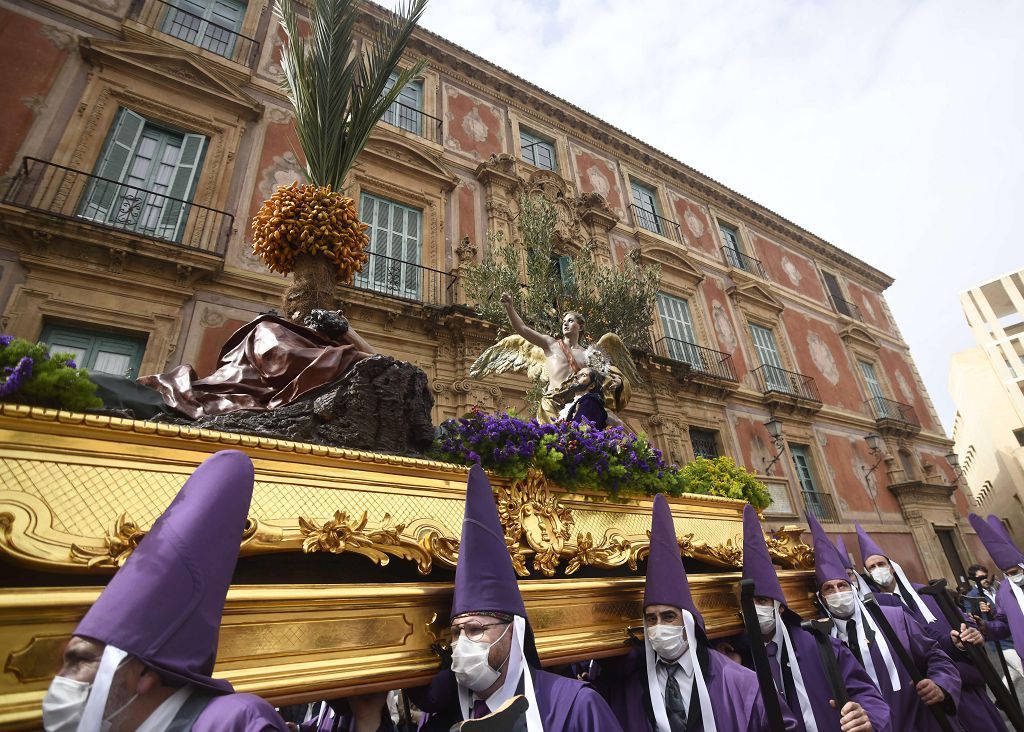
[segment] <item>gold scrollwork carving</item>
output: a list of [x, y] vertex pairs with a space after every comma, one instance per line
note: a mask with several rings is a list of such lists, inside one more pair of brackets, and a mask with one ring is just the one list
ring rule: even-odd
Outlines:
[[554, 576], [570, 535], [570, 531], [575, 522], [570, 509], [561, 505], [557, 497], [553, 496], [542, 473], [531, 469], [525, 479], [515, 481], [507, 488], [499, 488], [497, 502], [499, 515], [517, 574], [524, 577], [530, 574], [525, 565], [527, 553], [533, 553], [533, 569], [548, 577]]
[[332, 519], [320, 525], [300, 515], [298, 521], [301, 533], [305, 538], [301, 546], [304, 553], [327, 552], [337, 554], [348, 552], [359, 554], [382, 566], [388, 565], [392, 556], [416, 562], [418, 571], [424, 575], [429, 574], [433, 563], [430, 555], [416, 542], [402, 535], [406, 524], [392, 524], [391, 514], [385, 514], [379, 528], [368, 528], [368, 514], [365, 510], [358, 519], [351, 518], [346, 511], [338, 510]]
[[773, 560], [787, 569], [806, 570], [814, 568], [814, 555], [813, 548], [801, 542], [802, 527], [788, 525], [776, 530], [773, 534], [766, 537], [767, 546], [770, 555]]

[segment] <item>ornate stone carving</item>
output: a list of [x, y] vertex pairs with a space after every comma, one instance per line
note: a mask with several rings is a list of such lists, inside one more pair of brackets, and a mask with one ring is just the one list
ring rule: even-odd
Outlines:
[[558, 499], [552, 496], [543, 475], [532, 469], [526, 479], [513, 482], [508, 488], [499, 488], [497, 503], [499, 514], [517, 571], [522, 577], [530, 574], [525, 568], [526, 548], [534, 554], [533, 566], [535, 570], [549, 577], [554, 575], [574, 523], [571, 511], [563, 507]]

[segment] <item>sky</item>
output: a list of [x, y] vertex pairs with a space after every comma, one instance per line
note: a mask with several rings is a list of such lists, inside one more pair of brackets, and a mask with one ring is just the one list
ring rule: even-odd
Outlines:
[[884, 294], [948, 433], [955, 410], [947, 385], [950, 355], [974, 344], [959, 304], [959, 292], [1024, 265], [1024, 248], [1017, 225], [1024, 195], [1024, 0], [925, 1], [635, 0], [430, 0], [422, 25], [665, 152], [892, 276], [896, 282]]

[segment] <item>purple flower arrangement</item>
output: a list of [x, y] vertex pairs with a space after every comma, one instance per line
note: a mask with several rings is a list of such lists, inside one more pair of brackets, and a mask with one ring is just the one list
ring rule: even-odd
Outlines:
[[96, 387], [84, 370], [80, 370], [69, 354], [57, 354], [51, 355], [46, 345], [33, 343], [8, 335], [0, 335], [0, 401], [74, 410], [79, 410], [102, 407], [102, 401], [95, 396]]
[[542, 424], [533, 419], [524, 421], [506, 413], [491, 415], [476, 410], [468, 416], [443, 422], [435, 443], [435, 456], [443, 460], [464, 464], [477, 463], [501, 476], [522, 479], [531, 467], [539, 469], [550, 480], [567, 489], [595, 489], [614, 495], [621, 492], [643, 494], [665, 493], [678, 496], [684, 491], [678, 468], [665, 462], [660, 451], [653, 447], [644, 436], [631, 434], [619, 427], [599, 430], [590, 422]]

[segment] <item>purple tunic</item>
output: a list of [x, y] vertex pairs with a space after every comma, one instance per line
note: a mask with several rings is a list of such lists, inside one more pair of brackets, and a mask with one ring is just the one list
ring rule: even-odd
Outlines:
[[214, 697], [201, 713], [192, 726], [192, 732], [286, 732], [287, 728], [283, 720], [273, 707], [266, 700], [251, 694], [234, 693]]
[[[709, 650], [709, 668], [705, 669], [707, 686], [719, 732], [769, 732], [770, 728], [755, 673], [714, 650]], [[655, 728], [649, 700], [644, 651], [636, 648], [627, 656], [602, 662], [601, 671], [597, 686], [608, 702], [626, 732], [654, 732]], [[780, 698], [786, 732], [796, 732], [801, 729], [795, 717], [784, 700]], [[699, 703], [694, 696], [690, 702], [690, 709], [699, 710]], [[704, 728], [702, 724], [696, 730], [702, 732]]]
[[[961, 692], [961, 679], [956, 666], [941, 648], [903, 608], [890, 606], [880, 606], [903, 646], [909, 653], [919, 670], [938, 685], [947, 695], [951, 711], [960, 703]], [[901, 683], [901, 691], [893, 692], [883, 657], [878, 649], [878, 641], [871, 644], [870, 651], [874, 666], [879, 675], [879, 691], [890, 707], [892, 728], [897, 732], [913, 730], [917, 732], [939, 732], [940, 728], [933, 714], [927, 706], [921, 702], [911, 678], [893, 652], [893, 657]]]
[[[962, 688], [960, 701], [957, 706], [957, 718], [965, 729], [977, 728], [999, 732], [1007, 729], [995, 705], [991, 700], [983, 677], [966, 652], [957, 649], [950, 636], [952, 628], [935, 599], [929, 595], [920, 595], [922, 600], [935, 617], [935, 621], [927, 624], [916, 606], [911, 607], [894, 594], [876, 592], [876, 596], [885, 594], [892, 598], [921, 625], [925, 633], [935, 640], [955, 664], [960, 675]], [[963, 622], [970, 627], [975, 627], [974, 619], [964, 616]], [[914, 583], [914, 589], [919, 591], [926, 586]]]
[[[540, 670], [531, 669], [535, 694], [545, 732], [622, 732], [619, 724], [605, 700], [592, 688], [583, 682]], [[430, 686], [408, 691], [410, 697], [417, 706], [431, 716], [419, 728], [424, 732], [448, 732], [451, 726], [462, 719], [454, 675], [451, 671], [443, 670], [436, 675]]]
[[[819, 732], [840, 732], [839, 712], [829, 704], [834, 695], [829, 683], [816, 641], [812, 635], [795, 623], [787, 623], [807, 693]], [[861, 705], [871, 721], [874, 732], [888, 732], [892, 729], [890, 725], [890, 711], [888, 705], [866, 672], [849, 649], [836, 638], [832, 638], [833, 653], [836, 657], [839, 673], [844, 682], [850, 700]], [[786, 698], [795, 714], [800, 732], [806, 732], [802, 715], [798, 713], [795, 691], [788, 689]]]

